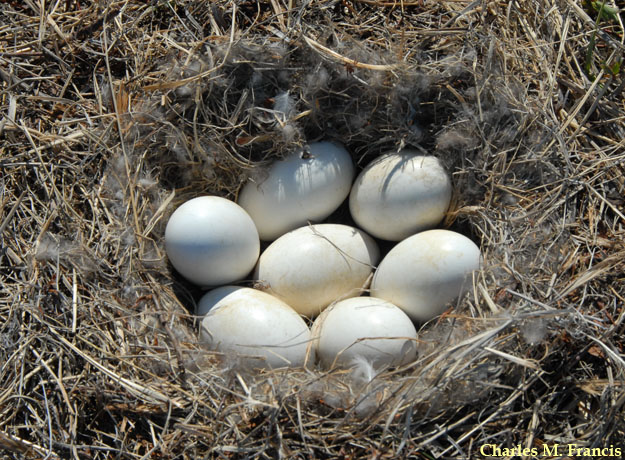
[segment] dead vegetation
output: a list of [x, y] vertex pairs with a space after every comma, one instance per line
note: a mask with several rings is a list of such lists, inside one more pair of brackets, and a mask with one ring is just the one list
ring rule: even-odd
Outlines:
[[[6, 458], [477, 458], [484, 443], [511, 448], [573, 443], [596, 448], [625, 445], [624, 332], [625, 118], [623, 108], [623, 26], [620, 14], [577, 0], [456, 1], [296, 0], [246, 1], [162, 0], [150, 1], [30, 0], [0, 3], [0, 448]], [[454, 311], [421, 329], [419, 359], [411, 365], [376, 375], [364, 366], [350, 373], [304, 369], [249, 374], [198, 347], [192, 309], [199, 292], [172, 273], [165, 258], [162, 237], [167, 216], [182, 201], [207, 192], [233, 198], [248, 175], [262, 174], [262, 164], [304, 142], [324, 138], [343, 142], [360, 165], [387, 150], [408, 146], [438, 155], [453, 174], [457, 195], [445, 224], [479, 241], [487, 263], [470, 295]]]

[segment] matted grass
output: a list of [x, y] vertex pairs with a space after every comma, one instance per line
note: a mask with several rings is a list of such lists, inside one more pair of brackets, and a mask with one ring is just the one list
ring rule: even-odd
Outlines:
[[[598, 10], [577, 0], [455, 1], [208, 1], [203, 0], [27, 1], [0, 3], [0, 381], [0, 447], [7, 458], [479, 458], [486, 443], [505, 449], [575, 444], [591, 448], [625, 448], [624, 310], [625, 208], [623, 77], [620, 71], [624, 34], [620, 14], [597, 18]], [[409, 146], [439, 156], [452, 174], [456, 195], [444, 225], [472, 237], [482, 248], [486, 265], [475, 279], [473, 293], [440, 318], [420, 328], [418, 361], [374, 376], [365, 367], [355, 372], [309, 369], [248, 372], [197, 345], [197, 320], [190, 314], [200, 292], [174, 274], [164, 255], [163, 234], [168, 215], [183, 201], [208, 192], [234, 199], [245, 179], [262, 176], [264, 164], [303, 143], [323, 139], [342, 142], [360, 166], [386, 151]]]

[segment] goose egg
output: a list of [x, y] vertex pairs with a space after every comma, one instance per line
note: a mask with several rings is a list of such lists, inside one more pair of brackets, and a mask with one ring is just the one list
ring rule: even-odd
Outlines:
[[319, 224], [296, 229], [282, 236], [272, 243], [261, 255], [255, 270], [254, 277], [262, 288], [289, 304], [300, 314], [312, 317], [316, 315], [328, 305], [336, 300], [360, 295], [379, 257], [379, 250], [373, 239], [361, 230], [349, 226], [336, 224]]
[[312, 332], [317, 356], [324, 367], [331, 367], [335, 365], [349, 365], [359, 358], [365, 359], [375, 367], [400, 365], [414, 360], [416, 356], [416, 342], [417, 332], [409, 317], [399, 308], [391, 303], [381, 299], [372, 297], [355, 297], [338, 302], [325, 309], [313, 324]]
[[435, 226], [442, 220], [450, 202], [452, 190], [451, 180], [442, 165], [436, 157], [419, 155], [414, 151], [406, 150], [399, 153], [387, 154], [373, 161], [358, 176], [352, 188], [349, 201], [350, 212], [357, 225], [374, 236], [385, 240], [398, 241], [418, 232]]
[[241, 286], [229, 285], [216, 288], [209, 291], [203, 295], [197, 305], [196, 316], [203, 317], [216, 305], [224, 298], [229, 295], [238, 290], [245, 289]]
[[213, 196], [204, 196], [189, 200], [176, 209], [169, 219], [165, 232], [165, 241], [166, 251], [170, 261], [179, 273], [190, 281], [201, 286], [212, 286], [225, 284], [242, 279], [252, 271], [260, 252], [260, 241], [253, 221], [245, 211], [235, 203], [224, 198]]
[[305, 363], [308, 347], [311, 337], [309, 328], [301, 317], [284, 302], [266, 293], [250, 288], [231, 289], [232, 285], [207, 293], [200, 302], [208, 311], [201, 323], [200, 337], [202, 342], [210, 348], [227, 354], [233, 353], [243, 358], [243, 362], [252, 367], [268, 367], [273, 368], [295, 366], [300, 366]]
[[257, 182], [248, 182], [241, 191], [238, 202], [250, 215], [254, 221], [262, 240], [271, 241], [285, 233], [313, 221], [323, 220], [336, 210], [349, 194], [354, 174], [354, 167], [350, 154], [341, 146], [328, 142], [317, 142], [295, 152], [283, 160], [275, 162], [264, 178]]
[[413, 320], [424, 322], [444, 312], [450, 302], [457, 298], [471, 286], [471, 273], [480, 268], [481, 257], [479, 248], [468, 238], [458, 233], [447, 230], [429, 230], [409, 237], [393, 247], [380, 263], [372, 281], [371, 295], [387, 300], [404, 310]]

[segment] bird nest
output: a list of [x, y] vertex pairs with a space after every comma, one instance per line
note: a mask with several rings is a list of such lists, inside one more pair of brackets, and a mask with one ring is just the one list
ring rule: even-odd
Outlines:
[[[616, 455], [625, 448], [624, 325], [625, 201], [623, 87], [623, 25], [619, 11], [609, 4], [582, 0], [450, 1], [411, 0], [219, 1], [189, 0], [29, 1], [0, 4], [0, 234], [0, 448], [13, 458], [475, 458], [482, 455], [524, 456], [557, 455]], [[455, 193], [443, 226], [464, 233], [480, 245], [486, 264], [474, 278], [472, 291], [442, 316], [419, 328], [418, 360], [400, 368], [375, 371], [364, 363], [351, 370], [300, 369], [252, 371], [199, 345], [193, 307], [201, 292], [176, 275], [166, 260], [163, 242], [164, 226], [173, 208], [192, 197], [210, 193], [234, 199], [245, 180], [262, 175], [268, 163], [308, 141], [331, 140], [344, 144], [360, 168], [382, 153], [407, 147], [438, 156], [451, 173]], [[343, 222], [349, 214], [341, 208], [331, 219]]]

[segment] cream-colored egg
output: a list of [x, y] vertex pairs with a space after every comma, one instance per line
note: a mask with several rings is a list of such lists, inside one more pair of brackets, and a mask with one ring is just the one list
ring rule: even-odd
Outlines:
[[375, 367], [394, 366], [407, 363], [415, 359], [417, 332], [409, 317], [398, 307], [384, 300], [372, 297], [355, 297], [338, 302], [325, 309], [314, 323], [312, 329], [313, 341], [317, 355], [323, 367], [331, 367], [335, 365], [348, 366], [352, 364], [359, 358], [364, 359]]
[[309, 329], [303, 319], [290, 307], [280, 300], [266, 293], [250, 288], [234, 289], [230, 286], [220, 292], [208, 292], [205, 300], [200, 302], [208, 312], [202, 321], [200, 334], [201, 342], [210, 348], [223, 352], [227, 355], [234, 353], [247, 367], [268, 367], [272, 368], [301, 366], [305, 363], [311, 337]]
[[196, 316], [203, 317], [216, 305], [224, 298], [229, 295], [236, 291], [245, 288], [241, 286], [230, 285], [224, 286], [213, 289], [205, 293], [198, 302], [196, 312]]
[[349, 194], [355, 171], [350, 154], [341, 146], [328, 142], [317, 142], [295, 152], [283, 160], [275, 162], [265, 177], [256, 182], [248, 182], [241, 191], [238, 202], [250, 215], [254, 221], [262, 240], [271, 241], [289, 231], [312, 222], [317, 222], [323, 220], [336, 210]]
[[389, 301], [402, 309], [414, 320], [424, 322], [444, 312], [451, 302], [472, 286], [472, 272], [479, 269], [481, 261], [480, 249], [468, 238], [458, 233], [447, 230], [429, 230], [412, 236], [398, 243], [381, 261], [372, 281], [371, 295]]
[[349, 203], [351, 215], [358, 226], [372, 235], [385, 240], [398, 241], [418, 232], [436, 226], [443, 218], [450, 204], [452, 189], [451, 181], [446, 171], [436, 157], [419, 155], [416, 151], [406, 150], [399, 153], [387, 154], [373, 161], [358, 176], [352, 188]]
[[165, 246], [168, 257], [175, 269], [188, 280], [200, 286], [213, 286], [226, 284], [242, 279], [252, 271], [260, 252], [260, 241], [254, 223], [248, 214], [237, 204], [224, 198], [213, 196], [204, 196], [189, 200], [176, 209], [169, 219], [165, 232]]
[[349, 226], [336, 224], [318, 224], [297, 229], [286, 234], [275, 241], [262, 253], [255, 270], [254, 277], [262, 288], [289, 304], [299, 313], [311, 317], [316, 315], [332, 302], [346, 298], [360, 295], [365, 284], [379, 258], [379, 250], [374, 240], [361, 230]]

